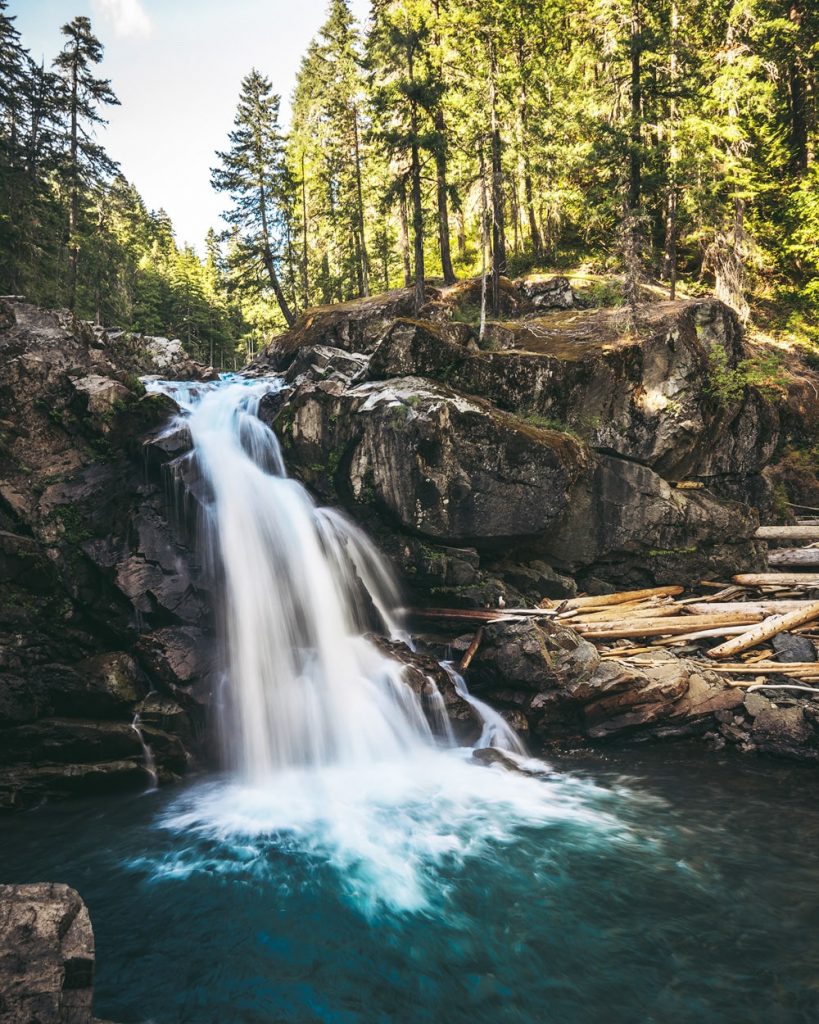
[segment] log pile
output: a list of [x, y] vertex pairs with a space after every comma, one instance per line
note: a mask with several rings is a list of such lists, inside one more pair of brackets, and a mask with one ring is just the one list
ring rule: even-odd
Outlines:
[[[411, 613], [420, 618], [474, 623], [478, 630], [460, 666], [464, 671], [480, 646], [483, 627], [486, 623], [540, 618], [568, 626], [597, 646], [603, 658], [628, 659], [656, 649], [667, 649], [704, 662], [703, 666], [721, 675], [732, 686], [782, 685], [786, 688], [819, 687], [819, 660], [783, 661], [771, 641], [782, 634], [809, 639], [807, 654], [815, 654], [819, 632], [819, 572], [780, 570], [819, 569], [819, 520], [789, 526], [761, 527], [757, 538], [786, 547], [772, 550], [769, 559], [773, 572], [738, 574], [729, 581], [701, 580], [700, 593], [685, 595], [682, 586], [664, 586], [599, 595], [583, 595], [563, 600], [544, 600], [538, 608], [460, 609], [428, 609]], [[795, 548], [801, 542], [809, 546]]]

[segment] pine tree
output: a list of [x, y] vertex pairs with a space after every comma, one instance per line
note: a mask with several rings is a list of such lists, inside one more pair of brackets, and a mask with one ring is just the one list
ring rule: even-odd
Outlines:
[[61, 79], [60, 106], [68, 122], [65, 134], [66, 147], [61, 168], [61, 176], [67, 192], [68, 210], [68, 226], [67, 243], [69, 262], [69, 277], [67, 291], [67, 305], [72, 311], [76, 304], [81, 235], [83, 230], [81, 201], [84, 190], [89, 190], [101, 179], [115, 171], [116, 165], [94, 138], [94, 127], [105, 123], [99, 111], [100, 105], [119, 105], [108, 80], [95, 78], [91, 69], [102, 61], [103, 46], [92, 32], [90, 19], [78, 16], [60, 30], [67, 39], [63, 49], [54, 62]]
[[286, 176], [283, 140], [278, 121], [280, 98], [273, 93], [270, 81], [254, 69], [243, 79], [233, 130], [229, 135], [231, 149], [216, 153], [221, 165], [211, 170], [211, 182], [216, 191], [229, 193], [233, 205], [224, 215], [226, 220], [238, 228], [241, 244], [236, 255], [246, 271], [261, 263], [287, 326], [294, 324], [295, 316], [286, 297], [277, 267], [282, 259], [284, 189]]

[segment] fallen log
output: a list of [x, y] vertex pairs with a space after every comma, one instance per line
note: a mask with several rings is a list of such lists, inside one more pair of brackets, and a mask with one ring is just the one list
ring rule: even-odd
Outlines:
[[586, 639], [619, 639], [624, 638], [658, 636], [689, 633], [697, 629], [706, 629], [724, 626], [734, 626], [745, 627], [762, 619], [762, 615], [748, 615], [740, 613], [725, 613], [716, 615], [700, 616], [680, 616], [676, 618], [631, 620], [602, 624], [591, 624], [585, 627], [580, 622], [571, 626]]
[[563, 601], [545, 600], [541, 603], [541, 608], [558, 607], [562, 609], [573, 609], [599, 607], [642, 601], [653, 597], [676, 596], [682, 593], [684, 589], [682, 586], [663, 586], [641, 590], [627, 591], [604, 595], [588, 596], [567, 599]]
[[738, 574], [733, 577], [733, 581], [744, 586], [757, 587], [774, 587], [793, 588], [808, 587], [815, 588], [819, 587], [819, 573], [799, 573], [772, 572], [768, 573], [760, 573]]
[[485, 623], [504, 621], [521, 621], [522, 615], [511, 614], [506, 610], [480, 609], [460, 609], [438, 608], [421, 609], [409, 608], [406, 613], [413, 618], [444, 619], [474, 621]]
[[793, 599], [791, 600], [772, 600], [768, 601], [728, 602], [711, 603], [707, 602], [696, 602], [685, 605], [685, 611], [694, 614], [707, 614], [711, 611], [744, 611], [760, 613], [763, 617], [790, 612], [806, 607], [814, 602], [807, 599]]
[[783, 674], [788, 675], [797, 674], [814, 674], [819, 675], [819, 662], [805, 662], [761, 663], [757, 662], [753, 664], [734, 663], [709, 666], [709, 670], [717, 673], [740, 674]]
[[654, 641], [654, 646], [673, 646], [701, 640], [740, 635], [747, 631], [747, 624], [731, 625], [681, 634], [676, 634], [666, 638]]
[[806, 542], [819, 541], [819, 526], [798, 524], [794, 525], [760, 526], [755, 533], [756, 539], [774, 542], [802, 541]]
[[771, 567], [784, 568], [819, 568], [819, 548], [803, 547], [805, 548], [790, 548], [776, 549], [768, 553], [768, 563]]
[[746, 633], [724, 643], [707, 652], [709, 657], [715, 659], [723, 659], [742, 652], [770, 639], [778, 634], [792, 629], [819, 618], [819, 602], [811, 602], [809, 606], [783, 615], [770, 617]]
[[672, 602], [666, 605], [660, 605], [642, 604], [634, 607], [630, 606], [612, 606], [607, 609], [595, 612], [579, 612], [576, 618], [566, 619], [574, 629], [578, 623], [586, 624], [619, 621], [630, 621], [635, 618], [639, 619], [648, 618], [679, 617], [681, 609], [676, 603]]
[[464, 674], [469, 667], [480, 646], [483, 635], [483, 626], [480, 626], [476, 632], [474, 637], [459, 664], [458, 668], [459, 674]]

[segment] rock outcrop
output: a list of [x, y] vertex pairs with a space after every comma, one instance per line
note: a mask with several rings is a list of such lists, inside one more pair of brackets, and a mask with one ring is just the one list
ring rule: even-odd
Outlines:
[[[19, 301], [3, 305], [6, 327], [0, 334], [0, 769], [0, 808], [15, 808], [45, 797], [146, 785], [147, 777], [143, 742], [152, 749], [160, 779], [176, 778], [202, 750], [199, 739], [209, 685], [207, 658], [209, 613], [205, 582], [193, 551], [168, 523], [157, 464], [167, 453], [155, 454], [147, 476], [142, 439], [170, 418], [175, 405], [160, 395], [146, 395], [135, 373], [140, 370], [135, 351], [122, 358], [120, 344], [65, 315], [44, 312]], [[190, 649], [192, 629], [196, 634], [196, 661], [179, 651]], [[189, 359], [178, 364], [185, 373], [192, 371]]]
[[568, 627], [547, 623], [492, 623], [484, 628], [482, 642], [467, 675], [471, 690], [507, 714], [523, 715], [530, 735], [540, 743], [564, 746], [580, 742], [617, 740], [635, 742], [702, 736], [718, 746], [733, 745], [745, 752], [754, 751], [810, 762], [819, 760], [819, 702], [783, 691], [746, 693], [698, 663], [659, 649], [624, 660], [601, 658], [595, 647]]
[[0, 885], [0, 1020], [5, 1024], [93, 1024], [92, 1002], [95, 959], [94, 937], [88, 910], [76, 891], [63, 884], [40, 883], [29, 885]]

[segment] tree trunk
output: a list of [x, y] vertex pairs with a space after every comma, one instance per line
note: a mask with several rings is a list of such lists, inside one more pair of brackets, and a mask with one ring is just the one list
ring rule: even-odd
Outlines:
[[421, 173], [419, 147], [417, 141], [417, 119], [414, 105], [412, 119], [413, 125], [413, 139], [411, 147], [411, 191], [414, 246], [414, 277], [415, 295], [414, 304], [415, 314], [419, 312], [425, 301], [424, 275], [425, 277], [424, 259], [423, 216], [421, 188]]
[[278, 304], [288, 327], [292, 327], [295, 321], [295, 315], [291, 310], [282, 287], [275, 268], [275, 262], [270, 244], [264, 187], [260, 187], [259, 194], [262, 229], [262, 259]]
[[522, 33], [518, 36], [517, 55], [517, 60], [520, 83], [518, 112], [521, 160], [523, 171], [524, 199], [526, 217], [528, 221], [530, 238], [533, 255], [538, 259], [542, 254], [542, 243], [534, 207], [531, 168], [528, 151], [528, 98], [526, 88], [526, 76], [524, 67], [523, 38]]
[[308, 248], [308, 223], [305, 170], [305, 163], [304, 152], [301, 153], [301, 181], [302, 203], [302, 277], [305, 308], [310, 305], [309, 289]]
[[401, 178], [399, 189], [400, 242], [402, 255], [404, 282], [404, 287], [410, 287], [412, 283], [412, 275], [410, 254], [406, 186], [405, 179]]
[[629, 45], [631, 71], [630, 84], [630, 102], [631, 108], [630, 131], [628, 200], [631, 211], [636, 211], [639, 205], [641, 196], [641, 106], [642, 100], [641, 77], [641, 51], [642, 47], [639, 0], [631, 0], [631, 15]]
[[360, 255], [361, 267], [360, 276], [362, 284], [362, 293], [365, 297], [370, 295], [369, 282], [369, 260], [366, 245], [365, 226], [361, 166], [357, 109], [353, 106], [352, 110], [354, 145], [355, 171], [356, 180], [358, 224], [360, 240]]
[[438, 136], [435, 154], [439, 244], [443, 276], [446, 284], [453, 284], [456, 280], [451, 258], [450, 235], [447, 190], [447, 178], [446, 127], [442, 110], [437, 106], [435, 113], [435, 129]]
[[497, 114], [497, 92], [496, 87], [497, 65], [494, 40], [489, 37], [490, 63], [489, 95], [491, 120], [492, 201], [492, 313], [497, 316], [500, 311], [500, 277], [506, 273], [507, 264], [506, 255], [502, 158], [502, 142]]
[[669, 63], [671, 97], [669, 111], [670, 146], [669, 150], [668, 187], [666, 201], [666, 215], [664, 257], [664, 271], [669, 284], [669, 298], [673, 301], [676, 297], [677, 269], [678, 197], [677, 164], [679, 155], [676, 137], [676, 127], [677, 112], [676, 93], [678, 73], [677, 50], [679, 23], [679, 12], [677, 0], [672, 0], [671, 7], [670, 65]]
[[[807, 86], [800, 58], [800, 46], [793, 48], [792, 56], [788, 69], [790, 170], [795, 175], [802, 175], [808, 168]], [[796, 24], [800, 35], [802, 31], [802, 13], [800, 0], [793, 0], [789, 5], [789, 18], [792, 23]]]

